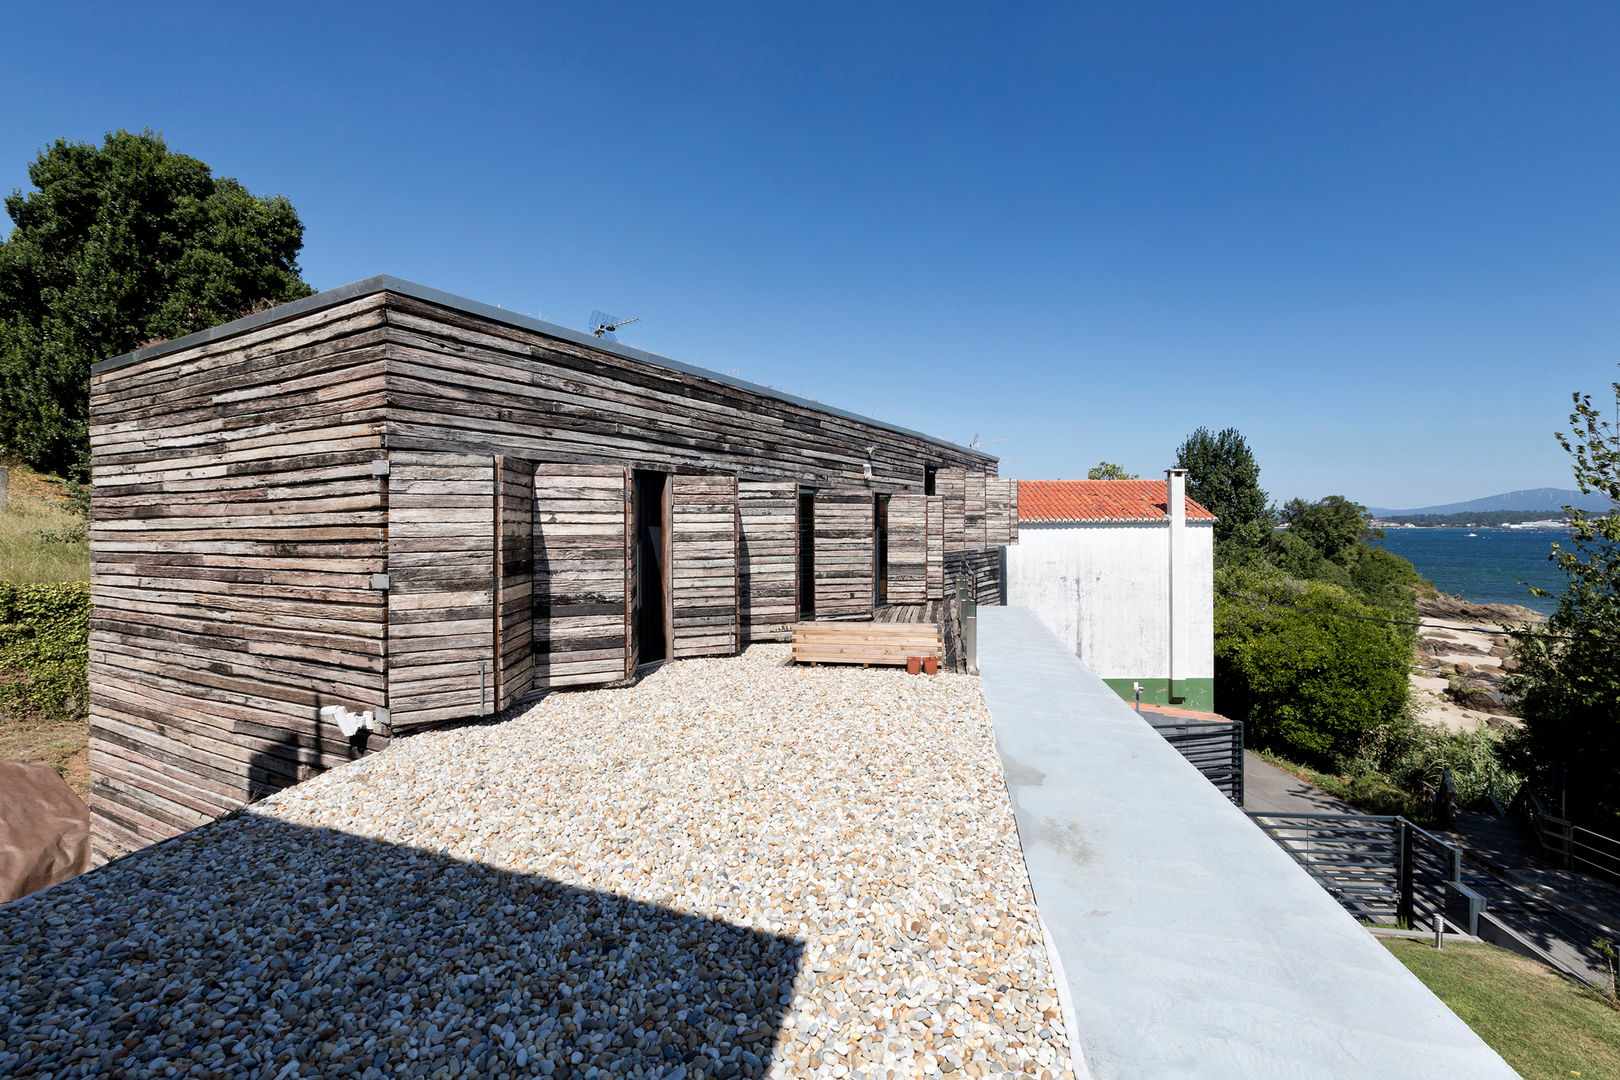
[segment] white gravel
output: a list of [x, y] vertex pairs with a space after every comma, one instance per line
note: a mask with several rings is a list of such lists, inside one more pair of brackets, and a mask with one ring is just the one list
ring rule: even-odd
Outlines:
[[961, 675], [909, 676], [896, 669], [791, 668], [783, 646], [756, 646], [740, 657], [670, 664], [633, 688], [554, 694], [516, 719], [401, 739], [383, 752], [316, 778], [236, 816], [0, 910], [0, 1075], [746, 1077], [1072, 1076], [1067, 1041], [978, 680]]

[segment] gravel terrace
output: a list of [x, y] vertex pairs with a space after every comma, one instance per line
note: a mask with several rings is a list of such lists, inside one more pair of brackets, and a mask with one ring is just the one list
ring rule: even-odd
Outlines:
[[515, 719], [419, 735], [255, 805], [253, 809], [0, 910], [0, 1074], [22, 1076], [587, 1076], [1072, 1077], [1069, 1049], [978, 679], [907, 675], [897, 669], [791, 668], [784, 646], [755, 646], [739, 657], [670, 664], [632, 688], [554, 694]]

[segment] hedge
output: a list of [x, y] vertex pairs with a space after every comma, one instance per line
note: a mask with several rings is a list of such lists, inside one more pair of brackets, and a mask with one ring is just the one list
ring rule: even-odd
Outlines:
[[87, 716], [87, 678], [90, 595], [87, 582], [19, 584], [0, 582], [0, 720], [43, 719], [77, 720]]

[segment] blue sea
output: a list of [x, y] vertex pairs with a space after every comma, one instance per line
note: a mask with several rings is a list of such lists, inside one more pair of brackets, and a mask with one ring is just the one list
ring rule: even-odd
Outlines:
[[[1518, 604], [1550, 614], [1568, 579], [1548, 559], [1551, 542], [1568, 540], [1563, 530], [1526, 530], [1475, 528], [1386, 529], [1386, 538], [1376, 543], [1412, 562], [1419, 574], [1433, 582], [1440, 591], [1477, 602]], [[1554, 594], [1546, 598], [1531, 596], [1522, 581], [1538, 586]]]

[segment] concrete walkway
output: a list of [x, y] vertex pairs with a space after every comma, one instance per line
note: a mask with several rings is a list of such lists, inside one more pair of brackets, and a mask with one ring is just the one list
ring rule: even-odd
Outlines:
[[1251, 811], [1277, 813], [1362, 813], [1356, 808], [1264, 760], [1252, 752], [1244, 751], [1244, 809]]
[[1077, 659], [1027, 609], [980, 607], [978, 660], [1036, 898], [1065, 974], [1076, 1015], [1075, 1041], [1097, 1080], [1197, 1077], [1204, 1080], [1321, 1077], [1497, 1080], [1517, 1075], [1295, 864]]

